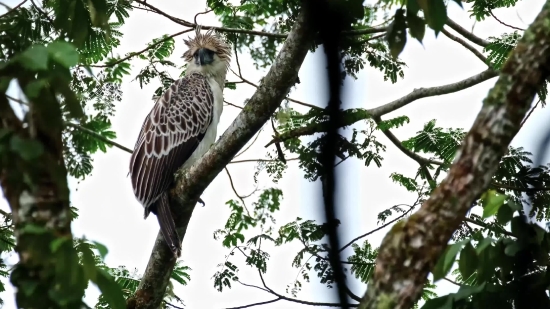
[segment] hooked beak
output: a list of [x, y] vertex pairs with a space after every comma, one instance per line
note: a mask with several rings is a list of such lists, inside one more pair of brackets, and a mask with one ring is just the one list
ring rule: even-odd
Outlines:
[[195, 61], [197, 65], [201, 65], [202, 66], [210, 64], [213, 62], [213, 52], [205, 48], [200, 48], [195, 55]]

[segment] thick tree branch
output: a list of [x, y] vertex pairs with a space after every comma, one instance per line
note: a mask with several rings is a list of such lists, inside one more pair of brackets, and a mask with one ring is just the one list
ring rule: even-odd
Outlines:
[[[222, 136], [202, 158], [187, 171], [176, 176], [176, 184], [171, 193], [173, 206], [172, 211], [174, 215], [180, 238], [184, 238], [194, 207], [199, 197], [209, 184], [240, 150], [269, 119], [276, 110], [292, 86], [297, 77], [301, 65], [313, 41], [313, 32], [307, 21], [305, 14], [301, 13], [297, 19], [274, 63], [258, 88], [242, 111]], [[141, 308], [156, 309], [160, 305], [176, 260], [164, 241], [162, 235], [158, 234], [151, 257], [136, 293], [128, 302], [128, 308]]]
[[418, 211], [407, 219], [395, 225], [385, 237], [380, 248], [373, 279], [369, 283], [360, 308], [383, 308], [410, 309], [419, 298], [429, 273], [444, 250], [452, 235], [463, 221], [474, 200], [488, 187], [509, 144], [518, 131], [522, 120], [529, 109], [537, 92], [550, 75], [550, 0], [548, 0], [539, 14], [511, 54], [501, 70], [500, 77], [483, 102], [483, 106], [471, 129], [466, 136], [455, 162], [450, 169], [447, 176]]
[[449, 18], [447, 18], [447, 20], [446, 24], [451, 28], [463, 36], [470, 41], [482, 47], [487, 47], [490, 43], [490, 42], [481, 38], [480, 38], [467, 30], [460, 25]]
[[[455, 83], [434, 87], [414, 89], [410, 94], [378, 107], [370, 109], [357, 109], [349, 113], [344, 115], [343, 119], [340, 126], [343, 127], [348, 126], [360, 121], [368, 119], [372, 117], [379, 117], [394, 111], [411, 103], [419, 99], [429, 97], [443, 95], [457, 92], [471, 87], [488, 80], [498, 75], [496, 71], [489, 69], [480, 73]], [[265, 147], [267, 147], [274, 143], [301, 136], [311, 135], [316, 133], [325, 132], [328, 125], [324, 122], [313, 124], [284, 133], [279, 136], [268, 143]]]

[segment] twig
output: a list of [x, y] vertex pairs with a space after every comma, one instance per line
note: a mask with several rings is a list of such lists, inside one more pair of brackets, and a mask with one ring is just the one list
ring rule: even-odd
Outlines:
[[229, 102], [225, 100], [224, 99], [224, 103], [226, 103], [226, 104], [237, 108], [242, 110], [244, 108], [242, 107], [237, 105]]
[[475, 224], [479, 226], [494, 232], [497, 233], [503, 234], [507, 236], [513, 237], [517, 237], [513, 234], [503, 229], [498, 229], [498, 230], [486, 223], [478, 220], [467, 217], [467, 218], [464, 219], [465, 222], [469, 222], [473, 224]]
[[487, 47], [490, 43], [490, 42], [479, 37], [470, 32], [448, 17], [447, 20], [446, 24], [451, 28], [463, 36], [470, 41], [482, 47]]
[[170, 39], [188, 32], [192, 31], [194, 29], [187, 29], [182, 31], [181, 31], [171, 35], [156, 42], [137, 52], [133, 52], [129, 54], [125, 57], [118, 60], [112, 63], [99, 65], [88, 65], [91, 67], [96, 67], [100, 68], [111, 67], [122, 62], [139, 55], [160, 44]]
[[35, 4], [34, 0], [31, 0], [32, 5], [49, 21], [51, 25], [54, 25], [54, 22], [47, 13], [42, 10], [39, 6]]
[[506, 23], [505, 23], [496, 17], [493, 13], [491, 9], [489, 9], [489, 12], [491, 16], [501, 24], [507, 27], [517, 30], [521, 31], [525, 31], [525, 29], [524, 29], [510, 25]]
[[[208, 30], [212, 29], [216, 31], [222, 32], [253, 35], [284, 39], [288, 37], [288, 33], [273, 33], [261, 31], [250, 30], [235, 28], [230, 28], [211, 26], [201, 26], [201, 29]], [[133, 1], [151, 9], [150, 11], [161, 15], [178, 24], [188, 27], [196, 28], [197, 24], [186, 21], [168, 14], [165, 12], [144, 1], [138, 0]], [[355, 30], [345, 31], [344, 30], [343, 34], [350, 35], [358, 35], [371, 34], [385, 32], [387, 28], [385, 27], [381, 27], [377, 28], [368, 28]]]
[[185, 309], [185, 308], [172, 304], [168, 302], [164, 301], [165, 304], [173, 308], [178, 309]]
[[[82, 131], [87, 133], [104, 142], [110, 145], [114, 146], [131, 154], [134, 152], [130, 149], [111, 140], [101, 135], [94, 131], [77, 124], [67, 121], [65, 121], [65, 125]], [[20, 104], [29, 106], [28, 105], [28, 103], [21, 100], [5, 94], [6, 97], [11, 100]]]
[[247, 305], [240, 306], [234, 307], [229, 307], [226, 309], [236, 309], [249, 308], [251, 307], [263, 305], [276, 302], [282, 299], [280, 298], [276, 298], [268, 301], [259, 302]]
[[[289, 97], [285, 97], [285, 100], [301, 105], [306, 106], [312, 108], [319, 109], [323, 109], [319, 107], [305, 102], [293, 99]], [[230, 69], [232, 73], [236, 75], [237, 77], [241, 78], [242, 82], [243, 82], [256, 88], [260, 87], [258, 85], [246, 79], [239, 73], [239, 74], [234, 71], [235, 70]], [[240, 72], [240, 68], [239, 66], [239, 70]], [[238, 59], [237, 62], [238, 64]]]
[[[418, 162], [421, 166], [433, 164], [438, 165], [442, 165], [445, 163], [440, 161], [427, 159], [404, 147], [397, 137], [388, 129], [389, 130], [384, 130], [382, 131], [395, 146], [405, 154], [411, 158], [412, 159]], [[381, 120], [380, 118], [376, 117], [377, 118], [373, 118], [376, 123], [379, 124]]]
[[10, 14], [15, 11], [28, 1], [29, 0], [25, 0], [23, 1], [17, 5], [15, 7], [11, 8], [8, 6], [2, 3], [0, 3], [3, 6], [8, 10], [7, 12], [1, 15], [0, 14], [0, 18], [2, 18]]
[[[244, 160], [240, 160], [234, 161], [229, 162], [229, 164], [243, 163], [250, 162], [272, 162], [281, 161], [278, 159], [248, 159]], [[286, 159], [287, 163], [289, 161], [291, 161], [299, 160], [299, 158], [292, 158], [290, 159]]]
[[445, 277], [443, 278], [446, 282], [447, 281], [457, 286], [461, 287], [462, 285], [458, 283], [457, 282], [452, 280]]
[[[350, 241], [345, 245], [339, 249], [339, 252], [341, 252], [351, 245], [357, 241], [370, 235], [402, 219], [416, 207], [416, 203], [411, 206], [407, 205], [404, 205], [411, 207], [407, 211], [403, 213], [399, 216], [384, 224], [368, 232], [356, 237]], [[395, 205], [398, 206], [400, 205]]]
[[231, 175], [226, 166], [225, 168], [224, 168], [228, 176], [232, 190], [234, 191], [234, 193], [240, 200], [243, 204], [243, 206], [248, 213], [248, 210], [246, 206], [246, 204], [243, 197], [237, 192]]
[[527, 120], [528, 120], [531, 115], [541, 102], [540, 98], [535, 105], [536, 106], [533, 106], [524, 119], [523, 119], [521, 124], [520, 127], [524, 127], [523, 126]]
[[131, 154], [134, 152], [130, 149], [111, 140], [101, 135], [94, 131], [74, 123], [66, 121], [65, 124], [67, 126], [72, 127], [79, 130], [87, 133], [87, 134], [91, 135], [97, 139], [102, 141], [107, 144], [114, 146]]
[[263, 132], [263, 128], [257, 132], [255, 137], [249, 145], [243, 150], [238, 153], [234, 158], [236, 158], [243, 154], [250, 149], [253, 144], [258, 140], [259, 135]]
[[464, 47], [469, 50], [484, 63], [488, 65], [488, 62], [486, 57], [479, 51], [465, 41], [458, 37], [450, 33], [446, 30], [444, 28], [440, 31], [450, 39], [460, 44]]
[[201, 15], [207, 14], [213, 11], [213, 9], [208, 9], [210, 10], [205, 10], [207, 11], [197, 13], [194, 17], [194, 21], [195, 25], [199, 24], [197, 22], [197, 18], [200, 14]]

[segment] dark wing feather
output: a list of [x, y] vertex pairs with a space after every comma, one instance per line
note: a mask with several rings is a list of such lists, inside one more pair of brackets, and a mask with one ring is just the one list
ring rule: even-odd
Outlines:
[[211, 89], [206, 79], [202, 74], [194, 73], [175, 82], [157, 101], [143, 124], [130, 161], [130, 172], [132, 185], [137, 198], [146, 209], [146, 215], [150, 205], [158, 199], [161, 194], [168, 189], [173, 179], [173, 175], [185, 162], [189, 158], [205, 135], [206, 131], [212, 120], [214, 101]]

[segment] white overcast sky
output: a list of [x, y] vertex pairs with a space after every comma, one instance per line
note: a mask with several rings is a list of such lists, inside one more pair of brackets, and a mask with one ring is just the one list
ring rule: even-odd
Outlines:
[[[94, 155], [94, 174], [80, 182], [71, 180], [72, 202], [79, 210], [80, 218], [73, 223], [73, 233], [104, 244], [110, 249], [106, 261], [112, 268], [122, 264], [143, 273], [158, 231], [158, 224], [154, 215], [144, 221], [142, 207], [136, 200], [127, 177], [130, 154], [112, 147], [108, 152]], [[212, 238], [214, 230], [222, 228], [229, 214], [225, 201], [235, 198], [226, 174], [223, 170], [202, 195], [207, 206], [195, 208], [183, 245], [182, 259], [185, 265], [192, 267], [190, 284], [184, 287], [176, 284], [175, 293], [183, 299], [187, 308], [224, 308], [273, 299], [272, 295], [235, 283], [233, 289], [219, 293], [214, 289], [212, 277], [229, 251]], [[401, 57], [406, 63], [405, 78], [394, 84], [383, 81], [382, 74], [375, 69], [367, 68], [359, 74], [358, 80], [346, 79], [344, 102], [345, 107], [374, 108], [407, 94], [416, 88], [438, 86], [458, 81], [483, 71], [486, 67], [474, 55], [442, 34], [436, 39], [432, 30], [427, 30], [423, 46], [410, 38]], [[348, 160], [338, 167], [338, 205], [342, 243], [377, 227], [377, 214], [393, 205], [414, 203], [415, 197], [390, 180], [390, 173], [397, 172], [413, 178], [418, 164], [403, 154], [383, 135], [378, 133], [379, 141], [387, 146], [382, 168], [366, 167], [359, 160]], [[439, 126], [469, 129], [479, 110], [483, 99], [497, 78], [458, 93], [419, 100], [385, 117], [408, 115], [412, 122], [393, 132], [402, 140], [414, 135], [428, 121], [436, 119]], [[260, 188], [279, 187], [285, 192], [281, 211], [276, 215], [278, 227], [299, 217], [322, 220], [319, 184], [306, 181], [296, 162], [289, 162], [289, 168], [278, 185], [272, 184], [264, 172], [259, 182]], [[143, 120], [153, 105], [152, 93], [160, 84], [156, 81], [140, 90], [139, 83], [131, 80], [146, 63], [135, 61], [131, 77], [126, 79], [122, 87], [124, 93], [112, 123], [119, 143], [132, 149]], [[134, 10], [122, 30], [124, 34], [121, 46], [115, 53], [120, 55], [143, 49], [152, 39], [181, 31], [182, 27], [156, 14]], [[324, 87], [324, 53], [320, 50], [308, 55], [300, 71], [301, 84], [290, 94], [292, 98], [320, 106], [326, 104], [326, 93], [318, 90]], [[270, 250], [271, 256], [265, 278], [269, 287], [282, 294], [296, 276], [297, 271], [290, 263], [301, 246], [294, 244]], [[536, 150], [541, 136], [549, 129], [546, 120], [550, 115], [547, 109], [537, 109], [513, 142], [513, 146], [523, 146], [529, 151]], [[540, 10], [544, 0], [522, 1], [516, 8], [494, 10], [495, 15], [507, 23], [525, 29]], [[157, 0], [150, 3], [172, 15], [191, 21], [196, 13], [204, 11], [206, 1], [179, 1]], [[245, 196], [254, 189], [253, 177], [255, 162], [228, 165], [238, 191]], [[312, 283], [305, 285], [298, 298], [302, 300], [325, 302], [336, 301], [333, 293], [316, 282], [316, 274], [311, 273]], [[493, 20], [475, 24], [474, 33], [483, 38], [513, 31]], [[267, 72], [256, 70], [249, 55], [240, 55], [241, 68], [246, 79], [256, 82]], [[254, 91], [253, 87], [240, 85], [236, 91], [225, 89], [226, 101], [241, 105]], [[271, 139], [267, 129], [250, 150], [238, 159], [264, 158], [266, 151], [263, 146]], [[467, 12], [451, 1], [449, 11], [451, 18], [470, 30], [474, 23]], [[245, 283], [261, 285], [257, 274], [250, 268], [244, 266], [244, 260], [237, 255], [232, 259], [241, 267], [239, 278]], [[218, 129], [218, 137], [229, 126], [240, 110], [226, 105]], [[7, 291], [0, 294], [5, 303], [4, 308], [14, 308], [13, 289], [10, 285]], [[177, 37], [175, 52], [171, 59], [178, 64], [182, 63], [180, 56], [184, 51], [182, 37]], [[199, 16], [198, 23], [205, 25], [220, 25], [214, 14]], [[280, 301], [262, 308], [303, 308], [298, 304]], [[447, 282], [439, 282], [438, 292], [442, 295], [457, 289]], [[388, 228], [367, 238], [377, 248]], [[87, 304], [94, 306], [99, 292], [92, 287], [87, 294]], [[356, 282], [349, 287], [357, 294], [363, 295], [365, 286]], [[2, 1], [13, 8], [19, 0]], [[2, 200], [2, 209], [9, 210], [6, 202]], [[230, 72], [227, 80], [237, 80]], [[18, 260], [13, 256], [7, 260], [12, 263]], [[303, 111], [303, 107], [291, 105]]]

